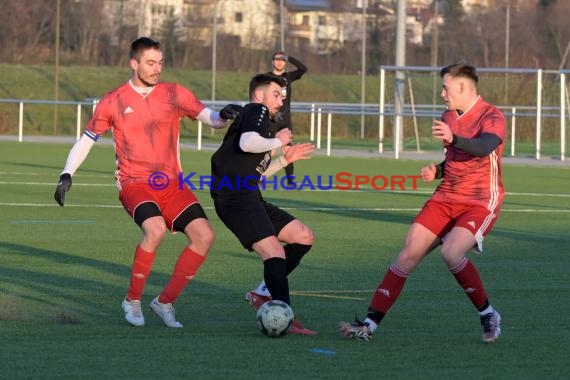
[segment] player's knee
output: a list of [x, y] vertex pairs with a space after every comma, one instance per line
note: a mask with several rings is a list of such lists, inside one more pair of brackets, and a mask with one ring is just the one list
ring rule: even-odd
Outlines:
[[212, 228], [206, 228], [200, 235], [201, 244], [207, 252], [213, 244], [215, 240], [215, 234]]
[[465, 257], [465, 253], [450, 249], [447, 248], [442, 246], [441, 253], [442, 260], [444, 261], [448, 268], [453, 268], [457, 266], [463, 259]]
[[149, 243], [153, 245], [158, 246], [165, 236], [167, 231], [167, 227], [163, 221], [157, 222], [159, 221], [151, 223], [144, 225], [144, 237]]
[[215, 239], [215, 234], [213, 230], [209, 225], [204, 225], [199, 231], [195, 231], [190, 238], [191, 243], [194, 245], [196, 250], [201, 253], [205, 255], [209, 250], [213, 244]]
[[301, 244], [311, 246], [314, 244], [315, 240], [315, 235], [313, 231], [305, 225], [299, 236], [299, 240], [298, 243]]
[[307, 245], [314, 245], [316, 237], [313, 231], [309, 229], [307, 239]]
[[411, 273], [413, 270], [419, 263], [422, 259], [424, 255], [422, 253], [404, 248], [397, 257], [396, 264], [400, 269], [406, 272]]

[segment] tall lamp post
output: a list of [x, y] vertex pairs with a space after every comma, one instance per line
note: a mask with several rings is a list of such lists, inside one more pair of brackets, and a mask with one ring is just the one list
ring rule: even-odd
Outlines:
[[56, 5], [56, 17], [55, 24], [56, 22], [55, 41], [55, 51], [54, 74], [54, 105], [53, 126], [53, 130], [54, 134], [56, 133], [58, 120], [58, 104], [57, 104], [59, 96], [59, 61], [60, 39], [60, 24], [61, 4], [60, 0], [57, 0]]
[[284, 7], [283, 0], [280, 0], [280, 47], [281, 51], [285, 51], [284, 32]]
[[366, 65], [366, 37], [367, 31], [366, 24], [366, 20], [367, 0], [362, 0], [362, 41], [361, 64], [361, 125], [360, 138], [364, 140], [365, 130], [365, 117], [364, 113], [365, 103], [365, 87]]
[[[509, 68], [509, 61], [510, 39], [510, 10], [511, 12], [510, 0], [507, 0], [506, 10], [505, 43], [505, 68]], [[509, 76], [507, 72], [505, 76], [504, 91], [504, 104], [507, 105], [509, 96], [508, 97], [509, 87]]]
[[220, 2], [219, 0], [216, 0], [214, 7], [213, 18], [213, 29], [212, 52], [212, 90], [211, 97], [213, 103], [216, 98], [216, 64], [217, 36], [217, 27], [218, 9]]
[[[436, 68], [438, 64], [438, 56], [439, 34], [439, 1], [437, 0], [434, 3], [434, 21], [432, 25], [431, 52], [431, 67]], [[437, 77], [437, 71], [432, 71], [431, 75], [433, 80], [432, 81], [433, 85], [432, 86], [432, 103], [434, 111], [435, 112], [437, 92], [437, 85], [436, 81]]]
[[404, 132], [403, 134], [404, 125], [403, 121], [404, 101], [405, 79], [405, 73], [400, 68], [405, 66], [406, 32], [406, 0], [399, 0], [397, 8], [397, 20], [396, 43], [396, 65], [398, 68], [395, 74], [394, 97], [394, 117], [393, 134], [395, 159], [399, 159], [399, 152], [404, 148], [403, 140]]

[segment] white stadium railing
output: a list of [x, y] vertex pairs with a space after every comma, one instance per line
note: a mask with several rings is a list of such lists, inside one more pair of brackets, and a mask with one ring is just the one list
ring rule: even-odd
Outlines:
[[[380, 72], [380, 95], [379, 103], [340, 103], [296, 102], [291, 103], [292, 112], [310, 114], [310, 140], [315, 143], [317, 149], [321, 149], [323, 130], [326, 129], [325, 137], [326, 141], [325, 149], [327, 155], [331, 155], [331, 149], [332, 125], [333, 117], [342, 115], [355, 116], [375, 116], [379, 118], [378, 131], [378, 152], [383, 154], [384, 136], [384, 125], [386, 117], [392, 117], [413, 118], [415, 124], [417, 118], [434, 118], [439, 117], [444, 109], [443, 105], [425, 104], [404, 104], [401, 111], [396, 112], [394, 104], [385, 103], [386, 72], [401, 69], [408, 71], [437, 71], [430, 67], [410, 67], [400, 68], [393, 66], [382, 66]], [[511, 156], [515, 156], [515, 144], [516, 124], [518, 118], [534, 118], [536, 122], [536, 152], [535, 157], [538, 161], [541, 157], [541, 127], [543, 118], [556, 118], [560, 120], [560, 160], [565, 161], [566, 131], [566, 119], [570, 110], [566, 80], [570, 70], [555, 71], [559, 75], [560, 95], [560, 106], [542, 106], [542, 78], [543, 70], [537, 69], [508, 69], [508, 73], [521, 73], [537, 75], [536, 106], [499, 106], [510, 123], [511, 140], [510, 151]], [[76, 107], [76, 122], [75, 135], [78, 140], [84, 127], [82, 114], [84, 106], [93, 111], [99, 99], [90, 98], [79, 101], [66, 101], [15, 99], [0, 99], [0, 103], [14, 103], [18, 105], [18, 141], [24, 141], [24, 111], [26, 106], [35, 104], [52, 105], [70, 105]], [[208, 106], [214, 109], [219, 109], [228, 103], [245, 104], [243, 100], [233, 101], [202, 101]], [[197, 144], [198, 150], [202, 150], [202, 125], [198, 121]], [[501, 72], [506, 69], [478, 69], [479, 73], [492, 72]], [[394, 143], [394, 157], [399, 158], [398, 144]], [[323, 129], [323, 120], [326, 116], [326, 125]], [[394, 136], [398, 136], [399, 132], [395, 129]], [[396, 127], [401, 124], [393, 123]]]

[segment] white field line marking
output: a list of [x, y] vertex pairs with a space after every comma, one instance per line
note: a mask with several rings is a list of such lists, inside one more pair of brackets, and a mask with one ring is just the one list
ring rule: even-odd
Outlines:
[[[0, 175], [13, 175], [34, 176], [44, 176], [48, 175], [47, 173], [25, 172], [14, 172], [0, 171]], [[112, 177], [112, 173], [108, 173], [110, 174], [75, 174], [74, 177], [87, 178], [107, 178]]]
[[[12, 182], [0, 181], [0, 185], [12, 185], [35, 186], [57, 186], [57, 181], [45, 183], [46, 182]], [[75, 183], [74, 181], [73, 186], [77, 186], [98, 187], [116, 187], [118, 186], [114, 183], [104, 184], [99, 184]]]
[[[300, 296], [320, 298], [334, 299], [357, 300], [362, 301], [366, 299], [361, 297], [347, 296], [338, 295], [330, 294], [325, 294], [325, 291], [290, 291], [290, 295]], [[371, 295], [371, 290], [359, 290], [355, 291], [326, 291], [326, 293], [370, 293]]]
[[[362, 190], [341, 190], [334, 188], [327, 190], [314, 190], [317, 191], [350, 192], [374, 192], [397, 193], [409, 193], [411, 192], [416, 193], [429, 194], [433, 193], [434, 189], [419, 188], [416, 190], [375, 190], [367, 186], [361, 186]], [[566, 197], [570, 198], [570, 194], [544, 193], [530, 193], [506, 192], [505, 196], [518, 196], [541, 197]], [[29, 182], [7, 181], [0, 181], [0, 185], [12, 185], [35, 186], [56, 186], [58, 181], [54, 180], [53, 182]], [[110, 183], [80, 183], [74, 182], [72, 186], [99, 187], [116, 187], [116, 184], [111, 178]], [[209, 187], [207, 185], [203, 188], [202, 189], [198, 183], [194, 184], [197, 191], [209, 191]], [[98, 176], [82, 175], [85, 177], [100, 177]], [[267, 187], [267, 191], [273, 191], [272, 187]], [[292, 190], [280, 189], [277, 191], [294, 191]], [[310, 189], [306, 189], [306, 191], [311, 191]], [[0, 172], [1, 175], [4, 172]]]
[[[54, 202], [53, 204], [42, 203], [44, 204], [32, 203], [3, 203], [5, 202], [0, 203], [0, 206], [23, 207], [60, 207], [60, 206]], [[66, 204], [65, 207], [78, 207], [101, 208], [122, 208], [122, 205], [106, 205], [100, 204], [96, 205], [88, 204], [76, 204], [74, 205], [70, 204]]]
[[41, 224], [91, 224], [96, 223], [96, 221], [87, 219], [85, 220], [80, 220], [66, 219], [60, 220], [40, 219], [18, 219], [10, 221], [13, 224], [36, 224], [34, 225]]
[[[282, 209], [287, 210], [310, 211], [335, 211], [339, 212], [362, 211], [400, 211], [404, 212], [415, 211], [419, 211], [419, 208], [353, 208], [331, 207], [281, 207]], [[548, 213], [570, 213], [570, 209], [502, 209], [501, 212], [516, 212], [529, 213], [533, 212]], [[54, 204], [40, 203], [16, 203], [0, 202], [0, 206], [13, 207], [61, 207], [54, 202]], [[89, 204], [66, 204], [65, 207], [97, 208], [122, 208], [121, 205]], [[201, 205], [204, 209], [213, 210], [214, 207]]]
[[[418, 188], [418, 190], [374, 190], [370, 187], [365, 189], [357, 190], [340, 190], [335, 188], [328, 190], [317, 190], [320, 191], [367, 192], [374, 192], [378, 191], [386, 193], [408, 193], [410, 192], [424, 194], [429, 194], [433, 193], [434, 189], [426, 189]], [[522, 193], [506, 192], [505, 196], [541, 197], [553, 197], [570, 198], [570, 194], [542, 193]], [[58, 181], [48, 182], [26, 182], [4, 181], [0, 181], [0, 185], [38, 186], [56, 186]], [[72, 186], [99, 187], [118, 187], [114, 182], [108, 183], [78, 183], [74, 182]], [[198, 191], [206, 191], [211, 190], [207, 186], [203, 189], [199, 188], [199, 186], [195, 186]], [[279, 189], [278, 191], [293, 191], [291, 190]], [[267, 191], [273, 191], [270, 187]], [[91, 176], [95, 178], [99, 176]], [[307, 191], [311, 191], [308, 188]]]

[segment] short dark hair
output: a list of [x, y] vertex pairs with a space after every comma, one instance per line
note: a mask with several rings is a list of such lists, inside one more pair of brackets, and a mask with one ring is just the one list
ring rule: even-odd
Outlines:
[[257, 88], [268, 85], [271, 83], [276, 83], [281, 87], [285, 87], [286, 83], [283, 78], [268, 74], [258, 74], [253, 77], [250, 81], [249, 86], [249, 93], [250, 99]]
[[477, 85], [478, 81], [478, 77], [477, 72], [475, 67], [467, 64], [461, 63], [455, 63], [442, 68], [440, 72], [440, 77], [443, 78], [447, 74], [453, 77], [462, 77], [467, 78], [473, 80]]
[[159, 42], [147, 37], [140, 37], [132, 42], [130, 50], [129, 58], [139, 61], [144, 51], [151, 49], [162, 50], [160, 42]]
[[279, 56], [284, 57], [286, 55], [284, 51], [275, 51], [272, 55], [272, 60], [274, 60]]

